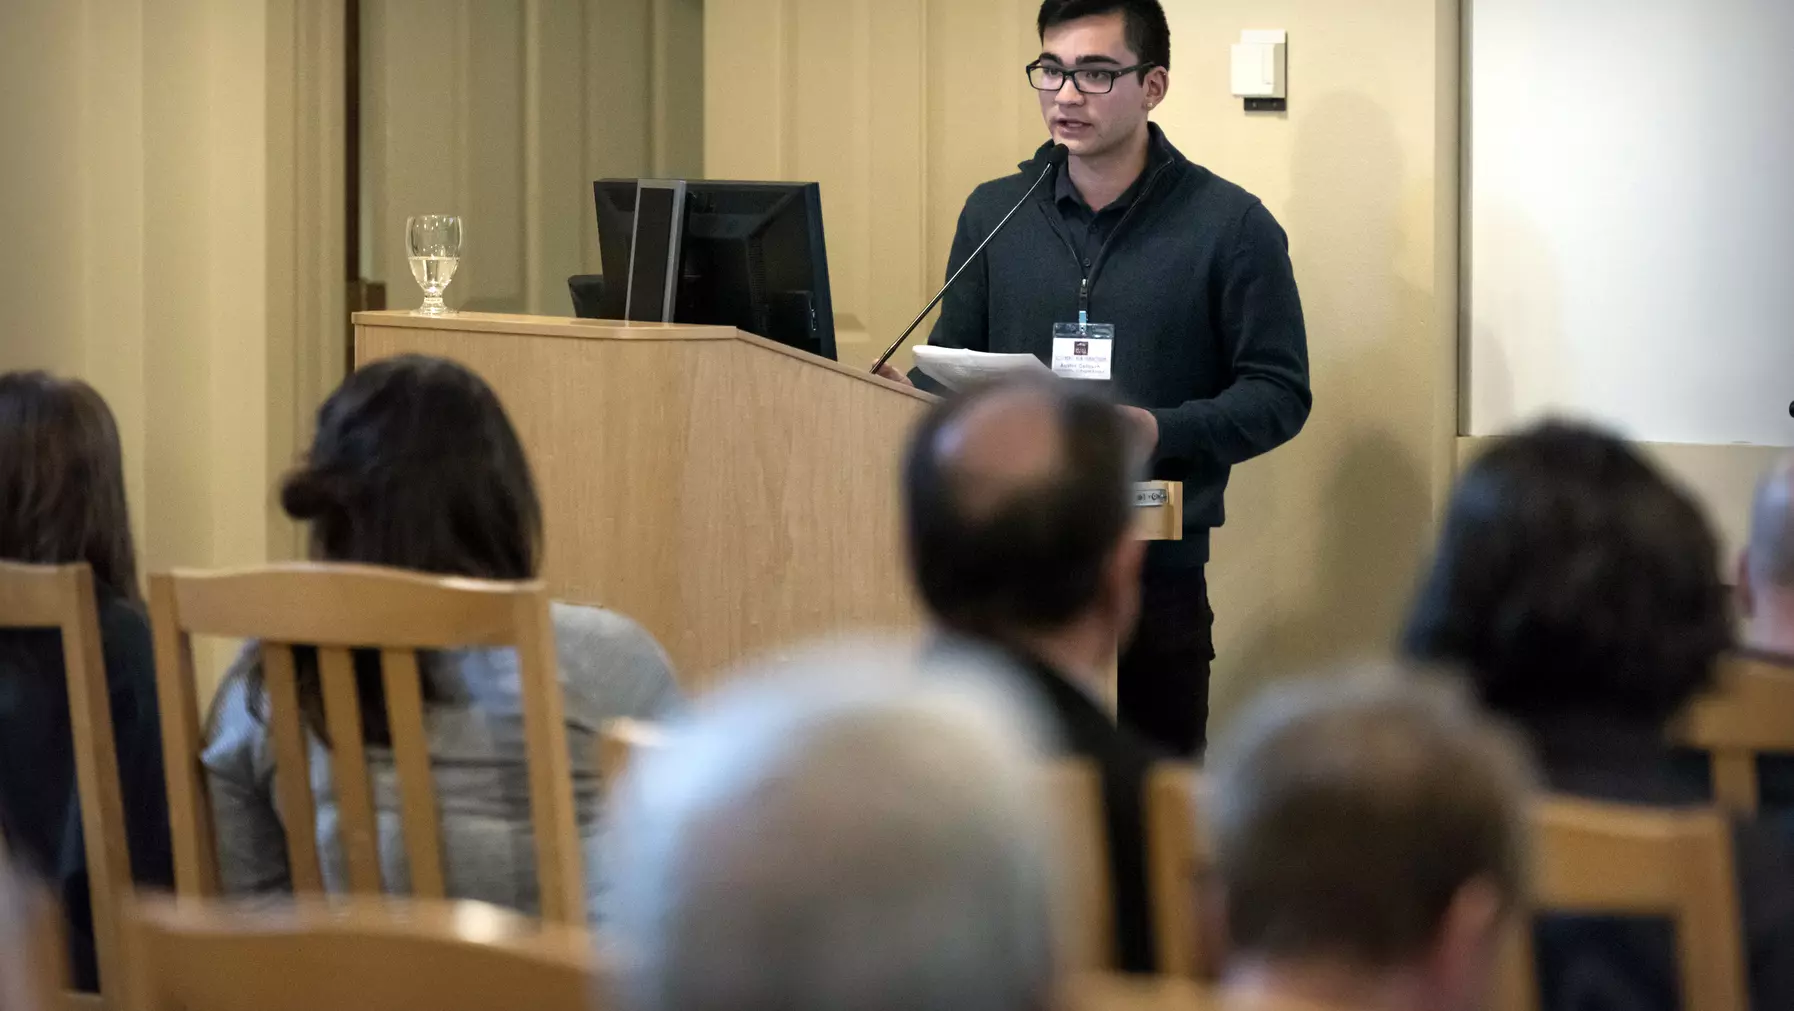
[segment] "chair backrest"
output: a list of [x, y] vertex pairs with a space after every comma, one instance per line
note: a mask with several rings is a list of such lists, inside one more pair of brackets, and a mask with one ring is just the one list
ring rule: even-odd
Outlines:
[[132, 909], [128, 926], [138, 957], [134, 994], [140, 1011], [387, 1011], [404, 1008], [457, 1011], [527, 1008], [537, 1011], [592, 1011], [602, 1006], [593, 936], [581, 928], [546, 924], [483, 903], [356, 899], [344, 905], [314, 898], [276, 907], [184, 898], [145, 901]]
[[1067, 979], [1061, 986], [1062, 999], [1056, 1005], [1068, 1011], [1208, 1011], [1225, 1007], [1224, 1000], [1205, 985], [1177, 978], [1131, 974], [1098, 974], [1078, 975]]
[[89, 877], [96, 959], [104, 992], [111, 993], [114, 981], [123, 979], [122, 952], [118, 930], [118, 902], [132, 887], [131, 867], [93, 578], [88, 564], [47, 567], [0, 563], [0, 629], [52, 628], [60, 630], [76, 774]]
[[608, 721], [602, 726], [596, 742], [595, 767], [599, 770], [602, 783], [607, 794], [622, 777], [637, 754], [646, 749], [662, 747], [666, 741], [665, 730], [657, 724], [629, 718], [620, 718]]
[[1794, 669], [1755, 658], [1733, 657], [1722, 663], [1714, 690], [1700, 697], [1672, 727], [1672, 737], [1680, 744], [1709, 753], [1714, 797], [1722, 807], [1742, 815], [1756, 814], [1759, 801], [1756, 762], [1757, 753], [1794, 753]]
[[151, 578], [151, 613], [155, 639], [178, 893], [191, 896], [216, 896], [219, 880], [212, 818], [200, 755], [203, 745], [191, 643], [193, 633], [259, 641], [275, 760], [275, 781], [295, 891], [302, 895], [322, 893], [306, 732], [298, 692], [293, 646], [316, 646], [343, 849], [354, 894], [382, 893], [378, 834], [351, 649], [378, 649], [413, 895], [422, 898], [444, 898], [442, 854], [416, 651], [471, 647], [511, 647], [517, 651], [541, 912], [546, 920], [583, 924], [585, 915], [583, 872], [548, 595], [541, 583], [496, 583], [357, 566], [295, 564], [231, 572], [158, 574]]
[[1152, 769], [1146, 787], [1145, 810], [1149, 884], [1158, 965], [1161, 975], [1210, 981], [1217, 979], [1220, 967], [1205, 934], [1202, 912], [1204, 886], [1213, 863], [1202, 827], [1200, 804], [1200, 774], [1193, 765], [1182, 762], [1161, 762]]
[[66, 978], [67, 954], [60, 916], [53, 899], [42, 889], [13, 870], [9, 863], [4, 839], [0, 837], [0, 1011], [52, 1011], [65, 1006], [63, 989]]
[[1711, 809], [1657, 809], [1553, 797], [1537, 800], [1531, 815], [1534, 831], [1534, 860], [1529, 908], [1519, 917], [1504, 960], [1500, 1007], [1513, 1011], [1536, 1011], [1540, 1000], [1531, 940], [1532, 913], [1547, 912], [1664, 917], [1674, 922], [1682, 1007], [1694, 1011], [1743, 1011], [1747, 1006], [1745, 968], [1731, 834], [1724, 816]]
[[1104, 803], [1100, 778], [1093, 763], [1080, 759], [1059, 759], [1045, 767], [1046, 787], [1052, 799], [1053, 831], [1060, 865], [1057, 870], [1058, 893], [1054, 897], [1057, 940], [1061, 965], [1069, 971], [1096, 972], [1114, 969], [1117, 963], [1113, 896]]

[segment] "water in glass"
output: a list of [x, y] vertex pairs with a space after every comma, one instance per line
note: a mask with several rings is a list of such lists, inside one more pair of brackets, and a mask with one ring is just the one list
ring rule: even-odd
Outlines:
[[451, 313], [441, 296], [457, 269], [462, 242], [462, 223], [456, 215], [421, 215], [408, 218], [406, 231], [407, 253], [412, 274], [426, 295], [423, 304], [415, 313], [425, 315], [445, 315]]

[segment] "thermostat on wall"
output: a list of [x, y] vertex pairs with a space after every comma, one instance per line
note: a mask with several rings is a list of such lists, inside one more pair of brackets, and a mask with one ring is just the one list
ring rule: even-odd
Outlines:
[[1241, 41], [1232, 47], [1231, 77], [1233, 94], [1244, 99], [1246, 111], [1285, 111], [1287, 107], [1287, 32], [1283, 30], [1248, 30], [1242, 32]]

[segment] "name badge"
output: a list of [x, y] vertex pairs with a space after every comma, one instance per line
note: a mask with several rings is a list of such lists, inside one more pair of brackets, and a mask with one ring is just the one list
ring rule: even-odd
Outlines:
[[1052, 372], [1064, 379], [1109, 381], [1112, 377], [1113, 350], [1115, 327], [1110, 324], [1056, 323], [1053, 332]]

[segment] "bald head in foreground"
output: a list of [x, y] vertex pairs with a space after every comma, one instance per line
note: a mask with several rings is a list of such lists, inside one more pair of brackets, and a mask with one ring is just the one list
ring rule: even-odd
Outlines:
[[1227, 934], [1233, 949], [1226, 986], [1230, 1006], [1351, 1008], [1360, 1011], [1474, 1011], [1488, 1000], [1502, 925], [1522, 890], [1527, 839], [1526, 802], [1532, 779], [1520, 749], [1459, 697], [1437, 684], [1387, 671], [1275, 689], [1248, 710], [1210, 754], [1204, 818], [1213, 843]]
[[941, 634], [942, 649], [973, 650], [1011, 673], [1014, 684], [1043, 701], [1060, 753], [1092, 761], [1102, 778], [1112, 888], [1116, 965], [1129, 972], [1153, 972], [1157, 965], [1147, 886], [1141, 801], [1146, 774], [1162, 753], [1115, 720], [1102, 703], [1119, 647], [1128, 641], [1140, 608], [1144, 543], [1133, 537], [1132, 483], [1141, 472], [1146, 451], [1112, 403], [1074, 382], [1016, 379], [963, 391], [933, 406], [914, 432], [905, 462], [904, 505], [910, 561], [916, 586]]
[[1794, 666], [1794, 453], [1783, 457], [1760, 482], [1754, 502], [1749, 543], [1741, 559], [1737, 580], [1741, 608], [1747, 621], [1743, 639], [1748, 648]]
[[625, 1011], [907, 1011], [929, 1007], [965, 1011], [1047, 1011], [1053, 972], [1048, 837], [1031, 732], [1009, 701], [974, 678], [923, 678], [905, 662], [860, 653], [808, 660], [772, 675], [750, 674], [710, 697], [684, 723], [672, 725], [666, 746], [638, 757], [618, 792], [604, 867], [613, 882], [606, 924], [618, 947], [619, 996]]

